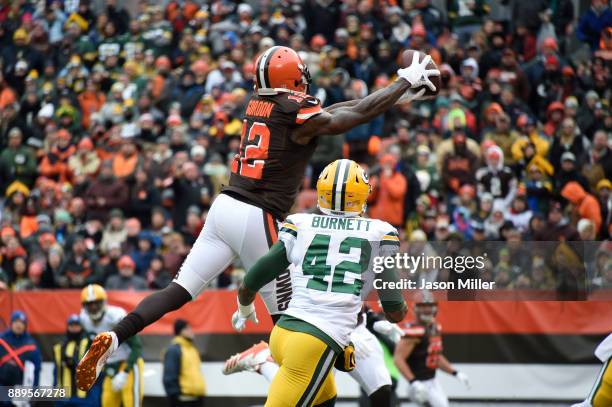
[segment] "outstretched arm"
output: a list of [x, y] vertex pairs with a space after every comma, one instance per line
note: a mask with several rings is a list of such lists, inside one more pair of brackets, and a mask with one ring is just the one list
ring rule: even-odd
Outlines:
[[293, 131], [293, 141], [300, 144], [306, 144], [313, 138], [322, 135], [330, 135], [341, 134], [359, 125], [367, 122], [391, 108], [395, 103], [411, 86], [409, 82], [400, 78], [395, 81], [390, 85], [371, 94], [362, 99], [335, 104], [327, 108], [320, 114], [311, 118], [301, 126]]
[[[431, 60], [431, 56], [427, 56], [419, 63], [419, 53], [415, 53], [410, 67], [398, 69], [398, 79], [390, 85], [371, 94], [360, 100], [346, 102], [328, 107], [321, 113], [311, 118], [301, 126], [293, 131], [293, 141], [300, 144], [307, 144], [312, 138], [322, 135], [331, 135], [343, 133], [359, 125], [367, 122], [391, 108], [409, 89], [417, 89], [424, 85], [435, 91], [435, 87], [429, 79], [430, 76], [439, 76], [440, 72], [436, 69], [427, 69], [427, 65]], [[422, 89], [412, 97], [417, 98], [424, 94], [426, 90]]]

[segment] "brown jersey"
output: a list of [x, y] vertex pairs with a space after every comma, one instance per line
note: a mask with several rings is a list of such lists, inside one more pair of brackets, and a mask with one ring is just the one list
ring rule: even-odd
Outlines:
[[409, 337], [419, 339], [417, 343], [408, 357], [407, 362], [414, 375], [416, 380], [426, 380], [431, 379], [435, 376], [438, 365], [439, 356], [442, 352], [441, 326], [435, 322], [427, 325], [415, 323], [407, 323], [400, 325], [405, 337]]
[[306, 167], [316, 147], [316, 138], [306, 145], [295, 144], [291, 138], [291, 132], [311, 117], [323, 112], [319, 100], [303, 93], [284, 91], [273, 95], [260, 96], [256, 95], [251, 98], [247, 106], [242, 129], [240, 150], [232, 163], [232, 171], [229, 183], [222, 191], [231, 195], [239, 195], [240, 199], [269, 212], [278, 219], [283, 219], [288, 213], [294, 202], [303, 179]]

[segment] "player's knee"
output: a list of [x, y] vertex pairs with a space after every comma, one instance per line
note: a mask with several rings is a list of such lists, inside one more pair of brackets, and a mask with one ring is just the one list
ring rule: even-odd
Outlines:
[[382, 406], [382, 407], [391, 405], [391, 399], [392, 389], [391, 385], [384, 385], [378, 389], [373, 393], [369, 397], [371, 406]]

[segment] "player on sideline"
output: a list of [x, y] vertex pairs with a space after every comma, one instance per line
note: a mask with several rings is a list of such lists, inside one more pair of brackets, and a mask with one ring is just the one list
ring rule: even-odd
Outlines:
[[[142, 356], [142, 345], [139, 337], [132, 337], [120, 346], [107, 361], [104, 380], [102, 386], [102, 406], [107, 407], [121, 406], [128, 407], [142, 406], [144, 391], [143, 375], [144, 363]], [[98, 334], [112, 329], [126, 314], [125, 310], [117, 306], [107, 305], [107, 295], [103, 287], [97, 284], [91, 284], [82, 289], [81, 294], [82, 309], [79, 317], [84, 330], [91, 334]]]
[[[336, 390], [331, 368], [335, 365], [343, 370], [351, 370], [355, 363], [350, 343], [351, 333], [356, 329], [363, 302], [362, 298], [372, 286], [373, 274], [370, 262], [375, 255], [394, 256], [399, 248], [398, 232], [389, 224], [380, 220], [363, 218], [370, 187], [364, 170], [354, 161], [343, 159], [329, 164], [322, 172], [317, 183], [318, 206], [322, 214], [295, 214], [287, 217], [280, 230], [279, 240], [247, 273], [238, 291], [238, 309], [231, 318], [234, 328], [241, 331], [248, 320], [257, 322], [253, 302], [258, 291], [292, 265], [291, 274], [294, 292], [288, 308], [273, 328], [270, 338], [271, 355], [279, 368], [270, 385], [266, 407], [310, 406], [332, 406], [335, 400]], [[401, 321], [406, 314], [406, 305], [399, 290], [383, 293], [378, 291], [386, 318], [394, 322]], [[380, 276], [385, 279], [394, 280], [393, 270], [384, 270]], [[346, 361], [353, 360], [353, 366]]]
[[597, 358], [603, 363], [594, 385], [586, 400], [580, 403], [572, 405], [572, 407], [607, 407], [612, 406], [612, 333], [599, 344], [594, 353]]
[[454, 369], [450, 363], [443, 354], [441, 327], [436, 321], [437, 303], [429, 291], [424, 290], [421, 294], [421, 298], [415, 303], [414, 310], [417, 322], [413, 323], [398, 324], [403, 331], [403, 336], [396, 346], [394, 354], [394, 361], [398, 369], [410, 384], [410, 397], [419, 407], [448, 407], [448, 398], [434, 377], [438, 368], [453, 375], [469, 389], [470, 385], [467, 375]]
[[[169, 312], [177, 309], [198, 295], [207, 284], [238, 257], [248, 270], [269, 248], [276, 240], [277, 221], [284, 218], [292, 205], [302, 181], [306, 166], [314, 151], [318, 136], [340, 134], [368, 121], [391, 108], [400, 98], [410, 100], [422, 97], [426, 86], [435, 92], [435, 87], [428, 77], [440, 75], [438, 69], [426, 69], [431, 59], [428, 55], [420, 63], [417, 51], [410, 66], [397, 70], [398, 80], [362, 99], [339, 103], [323, 109], [318, 100], [306, 93], [310, 78], [308, 70], [296, 52], [288, 47], [276, 46], [265, 51], [256, 61], [256, 92], [248, 103], [243, 123], [240, 153], [234, 158], [229, 184], [214, 201], [209, 211], [206, 224], [172, 283], [167, 287], [147, 297], [111, 331], [98, 334], [77, 368], [77, 387], [83, 391], [91, 388], [101, 371], [105, 361], [120, 344]], [[274, 321], [285, 310], [291, 297], [291, 290], [288, 271], [262, 288], [262, 297]], [[410, 88], [418, 92], [412, 95]]]

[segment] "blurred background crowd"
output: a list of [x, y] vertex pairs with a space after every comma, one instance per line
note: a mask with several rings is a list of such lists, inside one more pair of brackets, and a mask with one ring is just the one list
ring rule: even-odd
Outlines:
[[[209, 205], [229, 176], [229, 164], [240, 147], [241, 117], [253, 89], [253, 62], [262, 51], [274, 45], [287, 45], [298, 51], [314, 76], [310, 92], [327, 105], [367, 95], [393, 81], [404, 49], [418, 49], [432, 55], [442, 72], [442, 88], [438, 98], [394, 107], [390, 112], [341, 136], [320, 138], [294, 211], [314, 210], [316, 203], [314, 188], [319, 171], [334, 158], [349, 157], [367, 166], [373, 187], [368, 213], [399, 228], [406, 251], [413, 241], [598, 241], [597, 262], [588, 279], [596, 286], [612, 288], [612, 263], [609, 244], [612, 213], [612, 116], [610, 111], [612, 43], [612, 11], [607, 1], [519, 0], [269, 0], [248, 2], [176, 0], [163, 2], [107, 0], [0, 0], [0, 289], [77, 288], [96, 282], [110, 289], [155, 289], [168, 285], [203, 226]], [[215, 286], [232, 288], [241, 274], [236, 264], [220, 276]], [[507, 252], [498, 254], [509, 271], [521, 257]], [[507, 287], [535, 286], [518, 279], [507, 273]], [[545, 276], [541, 286], [551, 285]]]

